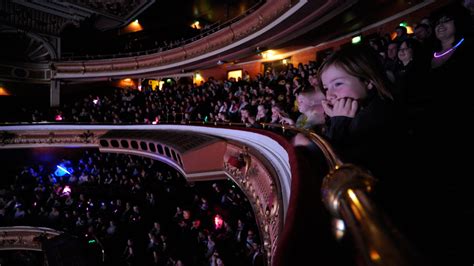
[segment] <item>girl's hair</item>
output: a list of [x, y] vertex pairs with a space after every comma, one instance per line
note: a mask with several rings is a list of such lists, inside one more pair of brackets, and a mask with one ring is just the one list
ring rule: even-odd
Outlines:
[[387, 98], [394, 100], [389, 88], [389, 83], [383, 67], [375, 51], [365, 46], [350, 46], [335, 52], [326, 58], [321, 65], [318, 71], [318, 77], [320, 88], [324, 88], [322, 83], [321, 74], [333, 65], [341, 68], [349, 74], [358, 78], [363, 82], [372, 82], [372, 83], [378, 94], [382, 99]]

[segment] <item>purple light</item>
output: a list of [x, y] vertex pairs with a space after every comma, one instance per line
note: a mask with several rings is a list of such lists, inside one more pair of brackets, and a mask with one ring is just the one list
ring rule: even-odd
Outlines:
[[464, 38], [462, 38], [455, 46], [451, 48], [444, 52], [445, 53], [437, 54], [435, 51], [433, 55], [435, 58], [439, 58], [442, 57], [447, 54], [455, 50], [464, 40]]
[[221, 217], [222, 216], [216, 215], [214, 218], [215, 230], [216, 228], [216, 230], [221, 228], [223, 224], [224, 221], [223, 220]]

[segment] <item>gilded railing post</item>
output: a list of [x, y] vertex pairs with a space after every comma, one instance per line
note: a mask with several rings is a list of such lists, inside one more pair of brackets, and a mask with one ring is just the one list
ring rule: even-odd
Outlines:
[[334, 217], [344, 221], [344, 227], [349, 229], [352, 238], [360, 254], [363, 258], [366, 265], [385, 265], [389, 266], [414, 265], [421, 265], [415, 262], [417, 259], [414, 251], [410, 250], [409, 246], [374, 203], [367, 195], [373, 190], [376, 180], [366, 171], [354, 165], [349, 164], [345, 164], [331, 171], [323, 180], [322, 189], [323, 201]]

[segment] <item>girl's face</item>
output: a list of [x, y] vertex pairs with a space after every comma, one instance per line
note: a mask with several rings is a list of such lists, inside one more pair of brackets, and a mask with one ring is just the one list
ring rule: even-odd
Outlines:
[[281, 112], [280, 108], [274, 106], [273, 108], [272, 106], [271, 112], [272, 110], [272, 115], [275, 116], [280, 116], [280, 110]]
[[412, 60], [413, 56], [413, 49], [408, 47], [406, 42], [403, 42], [400, 46], [399, 50], [398, 51], [398, 58], [405, 64]]
[[454, 38], [455, 30], [454, 20], [453, 19], [446, 16], [442, 16], [436, 23], [435, 30], [436, 37], [440, 40], [448, 39], [450, 38]]
[[322, 73], [321, 78], [323, 86], [326, 91], [326, 98], [329, 104], [333, 105], [338, 100], [344, 98], [349, 98], [357, 100], [366, 98], [368, 89], [367, 84], [363, 82], [358, 78], [354, 76], [349, 75], [346, 71], [339, 67], [334, 65], [331, 65]]

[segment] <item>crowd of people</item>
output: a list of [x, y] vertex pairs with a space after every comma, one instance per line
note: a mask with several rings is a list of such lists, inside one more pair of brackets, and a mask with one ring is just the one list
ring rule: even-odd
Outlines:
[[[408, 35], [405, 27], [397, 27], [395, 39], [376, 36], [365, 45], [342, 48], [321, 61], [289, 67], [279, 72], [271, 69], [252, 79], [247, 75], [238, 80], [217, 81], [212, 78], [200, 85], [184, 85], [168, 84], [161, 90], [153, 91], [146, 88], [142, 91], [117, 91], [114, 95], [100, 98], [93, 95], [49, 113], [37, 111], [26, 114], [29, 121], [50, 121], [59, 116], [62, 121], [76, 122], [147, 123], [200, 121], [211, 122], [241, 122], [250, 127], [259, 127], [261, 122], [292, 125], [313, 130], [325, 137], [334, 147], [344, 161], [357, 164], [370, 170], [380, 181], [376, 198], [401, 229], [409, 234], [423, 253], [435, 258], [433, 262], [442, 262], [436, 258], [462, 258], [471, 246], [458, 247], [459, 223], [467, 226], [461, 228], [470, 234], [473, 208], [466, 203], [472, 202], [466, 191], [466, 180], [452, 177], [455, 172], [459, 177], [466, 175], [458, 166], [469, 162], [449, 156], [457, 153], [452, 146], [469, 144], [466, 125], [472, 108], [465, 91], [470, 82], [470, 64], [473, 58], [472, 33], [472, 17], [462, 5], [452, 4], [435, 11], [430, 18], [423, 19], [416, 25], [414, 34]], [[425, 240], [433, 229], [439, 236], [450, 240], [442, 243], [430, 243]], [[292, 136], [296, 145], [311, 145], [303, 136]], [[427, 190], [445, 195], [442, 201], [434, 200]], [[433, 225], [420, 224], [427, 218]], [[462, 196], [464, 200], [456, 203], [454, 198]], [[438, 153], [430, 152], [435, 144]], [[444, 179], [433, 178], [443, 173]]]
[[[23, 166], [15, 176], [6, 176], [9, 186], [2, 187], [0, 197], [0, 226], [25, 225], [49, 227], [80, 237], [85, 244], [92, 240], [98, 250], [105, 249], [105, 265], [263, 265], [263, 252], [256, 222], [247, 198], [230, 182], [224, 181], [190, 184], [177, 172], [164, 165], [153, 160], [129, 155], [104, 154], [94, 150], [85, 150], [77, 161], [65, 158], [58, 164], [72, 174], [58, 173], [55, 165]], [[97, 261], [103, 260], [99, 251]]]

